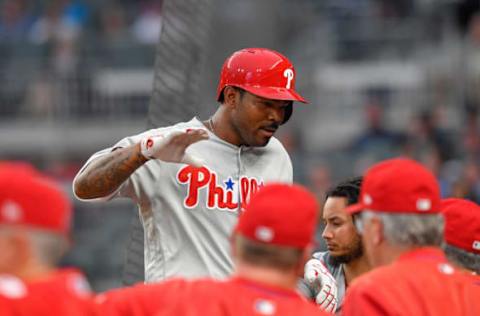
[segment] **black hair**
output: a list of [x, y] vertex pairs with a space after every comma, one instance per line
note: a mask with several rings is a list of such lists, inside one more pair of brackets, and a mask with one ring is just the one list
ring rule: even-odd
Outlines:
[[358, 176], [359, 177], [354, 177], [346, 180], [329, 189], [326, 193], [326, 198], [333, 197], [343, 197], [347, 198], [347, 205], [349, 205], [357, 203], [359, 198], [361, 185], [364, 177]]

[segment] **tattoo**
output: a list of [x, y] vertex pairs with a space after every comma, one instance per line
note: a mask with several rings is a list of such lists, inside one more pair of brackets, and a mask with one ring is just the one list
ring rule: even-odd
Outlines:
[[107, 196], [116, 190], [130, 175], [148, 160], [141, 154], [138, 144], [130, 147], [118, 149], [103, 157], [98, 158], [89, 164], [83, 172], [79, 175], [74, 184], [75, 193], [78, 197], [88, 199]]

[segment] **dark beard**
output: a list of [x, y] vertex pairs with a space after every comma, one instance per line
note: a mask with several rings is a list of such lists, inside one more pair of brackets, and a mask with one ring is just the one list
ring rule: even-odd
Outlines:
[[355, 259], [360, 258], [363, 254], [363, 246], [360, 238], [353, 243], [353, 244], [349, 252], [346, 254], [338, 256], [331, 256], [333, 255], [328, 256], [328, 260], [331, 265], [335, 266], [341, 264], [345, 264], [349, 263]]

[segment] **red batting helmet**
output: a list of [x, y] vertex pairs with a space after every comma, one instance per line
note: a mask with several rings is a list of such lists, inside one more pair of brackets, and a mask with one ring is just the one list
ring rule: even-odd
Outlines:
[[[222, 93], [225, 86], [234, 86], [245, 90], [255, 95], [266, 98], [276, 100], [280, 100], [297, 101], [307, 103], [307, 101], [295, 91], [295, 70], [291, 62], [283, 55], [275, 51], [263, 48], [246, 48], [233, 53], [224, 63], [221, 71], [219, 83], [217, 89], [217, 101], [222, 101], [223, 97]], [[291, 114], [291, 107], [287, 112], [284, 122], [286, 122]]]

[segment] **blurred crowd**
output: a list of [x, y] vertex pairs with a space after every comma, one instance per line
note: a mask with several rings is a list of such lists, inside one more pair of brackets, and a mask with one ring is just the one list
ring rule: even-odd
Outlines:
[[[368, 102], [365, 106], [364, 113], [365, 128], [350, 141], [343, 145], [331, 157], [336, 158], [339, 152], [348, 157], [351, 164], [347, 168], [348, 172], [344, 170], [339, 173], [360, 174], [374, 162], [397, 155], [401, 155], [413, 158], [425, 164], [436, 174], [440, 182], [443, 196], [464, 197], [480, 203], [480, 172], [479, 168], [480, 150], [480, 132], [478, 122], [478, 116], [476, 112], [465, 111], [460, 129], [454, 129], [445, 124], [447, 115], [442, 107], [427, 108], [419, 111], [412, 117], [409, 125], [401, 129], [391, 129], [384, 121], [384, 105], [378, 103], [378, 98], [368, 98]], [[313, 189], [318, 192], [318, 196], [323, 200], [325, 192], [339, 176], [333, 173], [331, 165], [336, 163], [323, 160], [312, 162], [312, 169], [303, 174], [297, 174], [298, 180], [308, 182]], [[291, 141], [292, 135], [283, 135], [294, 157], [300, 160], [296, 163], [302, 165], [305, 160], [305, 155], [296, 143]]]
[[44, 117], [65, 113], [64, 108], [70, 107], [73, 115], [91, 115], [100, 108], [92, 109], [91, 100], [94, 88], [92, 76], [96, 68], [152, 67], [154, 59], [154, 49], [159, 37], [162, 23], [161, 16], [161, 1], [104, 1], [100, 2], [84, 0], [56, 0], [48, 1], [6, 0], [0, 4], [0, 86], [0, 114], [4, 117], [22, 115], [33, 115]]
[[[294, 159], [297, 181], [308, 183], [321, 199], [325, 198], [325, 191], [334, 183], [343, 177], [362, 174], [367, 168], [377, 161], [399, 155], [410, 157], [428, 166], [437, 176], [440, 182], [443, 196], [464, 197], [480, 203], [480, 130], [479, 121], [480, 99], [480, 2], [472, 1], [439, 2], [434, 10], [415, 1], [343, 1], [335, 6], [328, 7], [327, 14], [335, 29], [334, 54], [327, 53], [323, 63], [346, 65], [372, 61], [380, 64], [385, 60], [403, 61], [406, 69], [410, 60], [421, 74], [418, 81], [411, 78], [402, 83], [390, 81], [388, 77], [403, 76], [400, 68], [385, 77], [366, 79], [360, 83], [346, 84], [336, 83], [337, 78], [325, 76], [326, 83], [311, 87], [307, 84], [305, 88], [315, 90], [314, 107], [319, 106], [318, 114], [309, 120], [303, 117], [308, 123], [317, 122], [307, 128], [306, 132], [297, 127], [293, 127], [281, 136]], [[328, 139], [317, 143], [308, 143], [316, 137], [307, 137], [316, 132], [318, 138]], [[402, 26], [404, 39], [396, 39]], [[326, 72], [329, 66], [320, 68], [319, 72]], [[405, 32], [417, 32], [407, 36]], [[386, 27], [391, 32], [383, 32]]]

